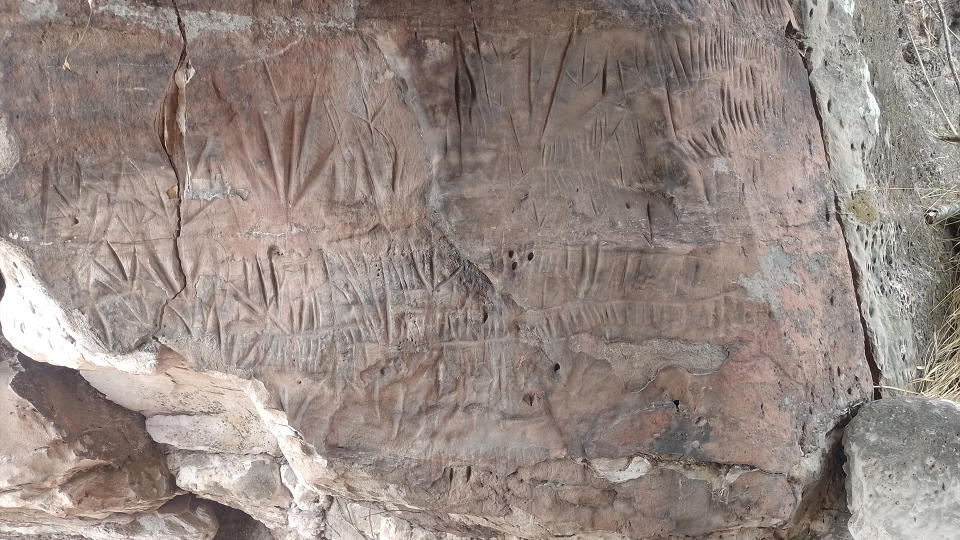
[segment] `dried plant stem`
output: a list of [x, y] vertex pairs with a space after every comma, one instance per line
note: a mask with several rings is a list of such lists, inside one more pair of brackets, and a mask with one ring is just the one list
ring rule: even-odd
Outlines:
[[952, 46], [950, 37], [950, 33], [945, 12], [943, 5], [942, 0], [935, 0], [939, 11], [942, 28], [942, 32], [944, 37], [947, 58], [956, 87], [957, 85], [958, 94], [960, 94], [960, 80], [954, 60], [952, 52]]
[[941, 223], [960, 215], [960, 204], [948, 204], [935, 207], [928, 210], [925, 214], [925, 219], [928, 224]]
[[893, 390], [909, 394], [916, 395], [923, 395], [918, 392], [916, 392], [909, 390], [897, 387], [884, 385], [875, 385], [874, 388], [890, 390]]
[[[917, 59], [923, 75], [940, 110], [954, 137], [959, 135], [944, 107], [934, 86], [929, 77], [915, 41], [910, 21], [906, 21], [906, 26], [908, 34], [915, 56]], [[960, 91], [960, 85], [957, 90]]]

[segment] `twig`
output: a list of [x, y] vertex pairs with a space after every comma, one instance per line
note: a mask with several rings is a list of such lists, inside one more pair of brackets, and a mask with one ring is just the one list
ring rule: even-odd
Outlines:
[[[951, 35], [958, 39], [960, 39], [960, 35], [959, 35], [951, 29], [949, 31]], [[924, 3], [929, 7], [932, 9], [932, 6], [929, 5], [929, 0], [924, 0]]]
[[877, 389], [881, 389], [894, 390], [910, 394], [917, 395], [921, 395], [920, 393], [913, 391], [897, 387], [884, 385], [874, 385], [873, 388]]
[[945, 11], [941, 0], [935, 0], [939, 10], [943, 34], [945, 41], [946, 52], [948, 61], [954, 81], [957, 87], [958, 93], [960, 93], [960, 78], [953, 58], [949, 27], [948, 26]]
[[90, 27], [93, 13], [94, 11], [93, 0], [88, 0], [89, 13], [85, 26], [79, 37], [78, 41], [71, 46], [65, 55], [61, 67], [65, 70], [72, 71], [68, 58], [71, 53], [82, 43], [85, 36]]
[[958, 134], [937, 93], [928, 75], [918, 49], [916, 45], [911, 26], [911, 21], [907, 19], [905, 26], [906, 26], [913, 50], [921, 69], [923, 75], [939, 108], [953, 135], [957, 136]]
[[928, 224], [931, 224], [945, 221], [956, 216], [960, 215], [960, 204], [950, 204], [929, 209], [925, 214], [925, 219]]

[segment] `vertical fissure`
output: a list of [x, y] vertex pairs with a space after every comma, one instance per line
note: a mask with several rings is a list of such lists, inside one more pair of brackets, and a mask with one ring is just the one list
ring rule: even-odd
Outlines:
[[[864, 354], [871, 376], [873, 388], [872, 394], [874, 399], [882, 398], [881, 388], [882, 371], [877, 361], [875, 348], [870, 338], [869, 328], [864, 314], [863, 301], [861, 293], [861, 279], [851, 252], [849, 248], [849, 241], [846, 229], [841, 216], [841, 205], [839, 196], [834, 188], [834, 216], [839, 226], [843, 241], [854, 292], [860, 324], [864, 339]], [[819, 101], [817, 91], [813, 83], [810, 79], [812, 68], [806, 54], [807, 50], [801, 32], [795, 28], [792, 22], [788, 22], [785, 31], [785, 35], [796, 43], [799, 55], [807, 72], [811, 101], [820, 132], [824, 155], [828, 169], [833, 170], [832, 162]]]
[[174, 172], [177, 182], [173, 250], [177, 270], [180, 276], [180, 289], [164, 302], [159, 311], [155, 325], [159, 333], [165, 312], [171, 302], [184, 292], [187, 286], [187, 278], [185, 274], [180, 244], [183, 224], [182, 203], [190, 183], [190, 171], [186, 151], [186, 86], [195, 72], [189, 58], [186, 28], [176, 0], [172, 0], [182, 44], [181, 52], [177, 66], [173, 74], [159, 112], [157, 122], [157, 130], [161, 145]]

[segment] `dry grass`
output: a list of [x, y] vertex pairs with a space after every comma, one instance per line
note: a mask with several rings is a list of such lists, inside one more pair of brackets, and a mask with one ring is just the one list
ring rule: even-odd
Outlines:
[[[957, 331], [957, 325], [960, 320], [960, 311], [954, 310], [942, 330], [935, 335], [933, 351], [923, 369], [923, 376], [915, 382], [917, 392], [923, 395], [956, 401], [960, 401], [960, 335]], [[956, 290], [950, 295], [955, 298], [960, 298]]]
[[[948, 303], [946, 311], [947, 315], [943, 325], [935, 333], [925, 366], [923, 366], [923, 376], [913, 383], [917, 391], [924, 395], [956, 401], [960, 401], [960, 285], [956, 285], [943, 301]], [[958, 266], [954, 265], [955, 275]]]
[[[908, 0], [904, 2], [904, 14], [912, 23], [911, 27], [916, 27], [916, 45], [925, 51], [932, 52], [938, 48], [936, 34], [933, 29], [936, 22], [934, 12], [935, 11], [930, 4], [930, 0]], [[908, 28], [909, 31], [913, 31], [913, 28]]]
[[[943, 323], [934, 333], [926, 359], [925, 365], [921, 367], [922, 375], [912, 385], [914, 390], [924, 395], [957, 401], [960, 401], [960, 257], [957, 253], [957, 247], [960, 243], [960, 239], [954, 239], [948, 251], [950, 276], [953, 287], [934, 309], [945, 314]], [[960, 199], [960, 188], [955, 187], [928, 191], [920, 196], [921, 204], [928, 209], [939, 209], [941, 213], [952, 213], [955, 220]], [[947, 219], [941, 218], [934, 223], [943, 226]]]

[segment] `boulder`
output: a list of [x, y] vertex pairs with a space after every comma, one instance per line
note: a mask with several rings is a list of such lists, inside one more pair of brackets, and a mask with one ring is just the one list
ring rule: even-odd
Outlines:
[[960, 404], [949, 401], [910, 396], [894, 396], [865, 405], [846, 428], [843, 438], [846, 461], [848, 505], [852, 515], [848, 527], [856, 540], [874, 540], [916, 538], [956, 538], [960, 529]]
[[278, 538], [309, 538], [319, 536], [308, 534], [315, 531], [288, 531], [288, 513], [294, 502], [291, 494], [282, 482], [280, 466], [272, 456], [262, 455], [195, 452], [178, 451], [168, 455], [168, 463], [176, 476], [177, 485], [182, 489], [232, 508], [238, 509], [270, 528]]

